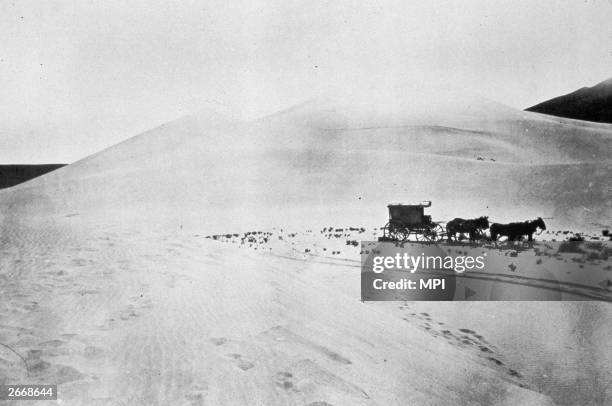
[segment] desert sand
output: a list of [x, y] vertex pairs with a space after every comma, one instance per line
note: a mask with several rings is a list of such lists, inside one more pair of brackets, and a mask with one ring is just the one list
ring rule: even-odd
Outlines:
[[[609, 302], [364, 303], [359, 300], [359, 251], [347, 248], [342, 238], [334, 249], [321, 229], [328, 226], [365, 228], [347, 238], [374, 239], [387, 218], [386, 204], [392, 201], [433, 200], [430, 213], [435, 221], [485, 215], [498, 222], [546, 217], [549, 229], [596, 232], [608, 226], [612, 213], [610, 190], [612, 125], [593, 124], [523, 112], [461, 92], [379, 88], [361, 93], [332, 93], [260, 120], [240, 121], [207, 111], [171, 122], [34, 180], [0, 192], [1, 265], [0, 272], [0, 383], [59, 383], [59, 405], [271, 405], [416, 405], [467, 404], [498, 405], [607, 404], [612, 398], [611, 354], [612, 310]], [[267, 232], [277, 243], [230, 243], [205, 236], [252, 231]]]

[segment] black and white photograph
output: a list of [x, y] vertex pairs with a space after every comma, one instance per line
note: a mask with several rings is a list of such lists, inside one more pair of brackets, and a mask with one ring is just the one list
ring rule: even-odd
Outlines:
[[375, 0], [179, 0], [0, 0], [0, 405], [122, 406], [283, 405], [307, 406], [513, 405], [612, 406], [612, 0]]

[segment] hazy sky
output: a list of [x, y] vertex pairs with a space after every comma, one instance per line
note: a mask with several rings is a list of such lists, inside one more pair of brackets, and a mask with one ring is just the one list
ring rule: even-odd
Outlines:
[[159, 124], [207, 106], [249, 117], [270, 113], [324, 91], [330, 84], [342, 82], [359, 84], [359, 77], [374, 77], [382, 81], [411, 80], [421, 82], [444, 81], [520, 109], [546, 99], [612, 77], [612, 0], [497, 1], [333, 1], [251, 0], [239, 2], [223, 1], [52, 1], [0, 0], [0, 163], [29, 162], [71, 162]]

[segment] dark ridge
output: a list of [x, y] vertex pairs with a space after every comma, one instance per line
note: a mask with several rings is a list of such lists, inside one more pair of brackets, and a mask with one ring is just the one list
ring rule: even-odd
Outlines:
[[568, 94], [551, 99], [524, 110], [550, 115], [581, 120], [605, 123], [612, 123], [612, 78], [591, 87], [584, 87]]
[[16, 164], [14, 165], [0, 165], [0, 189], [11, 187], [19, 184], [65, 166], [67, 164], [48, 164], [34, 165]]

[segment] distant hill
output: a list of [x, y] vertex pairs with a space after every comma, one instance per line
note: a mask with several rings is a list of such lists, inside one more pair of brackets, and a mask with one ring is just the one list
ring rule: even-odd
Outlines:
[[0, 189], [10, 187], [25, 182], [29, 180], [65, 166], [65, 164], [53, 164], [31, 165], [25, 165], [0, 165]]
[[612, 123], [612, 78], [591, 87], [584, 87], [574, 92], [558, 97], [549, 100], [526, 109], [528, 111], [569, 118], [597, 122], [608, 123]]

